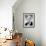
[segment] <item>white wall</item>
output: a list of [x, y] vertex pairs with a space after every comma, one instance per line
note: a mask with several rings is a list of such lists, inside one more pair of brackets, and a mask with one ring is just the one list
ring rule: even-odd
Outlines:
[[17, 1], [15, 0], [0, 0], [0, 27], [6, 27], [10, 29], [12, 28], [12, 8], [13, 4]]
[[41, 38], [42, 42], [42, 46], [46, 46], [46, 0], [42, 0], [41, 3], [41, 14], [40, 19], [41, 31], [41, 36], [42, 40]]
[[[40, 26], [40, 21], [41, 9], [41, 1], [39, 0], [22, 0], [22, 1], [19, 5], [17, 2], [14, 6], [13, 5], [13, 10], [15, 22], [15, 28], [19, 31], [17, 32], [22, 32], [23, 33], [23, 37], [26, 38], [31, 39], [35, 41], [36, 46], [41, 46], [41, 35], [40, 31], [41, 33]], [[24, 28], [23, 25], [23, 13], [35, 13], [35, 28]], [[16, 5], [16, 4], [17, 4], [17, 8]]]

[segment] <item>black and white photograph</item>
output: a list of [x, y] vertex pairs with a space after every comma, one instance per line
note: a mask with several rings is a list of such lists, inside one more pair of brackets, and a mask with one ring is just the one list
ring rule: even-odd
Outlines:
[[23, 16], [23, 26], [25, 27], [34, 28], [35, 26], [35, 13], [24, 13]]

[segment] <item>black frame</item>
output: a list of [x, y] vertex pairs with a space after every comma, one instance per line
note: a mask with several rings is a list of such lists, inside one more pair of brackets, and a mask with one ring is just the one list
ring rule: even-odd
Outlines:
[[[35, 26], [35, 13], [23, 13], [23, 27], [26, 28], [34, 28]], [[33, 26], [28, 27], [24, 26], [24, 16], [28, 14], [31, 15], [33, 15], [34, 19], [33, 17], [34, 20], [32, 21], [34, 21]]]

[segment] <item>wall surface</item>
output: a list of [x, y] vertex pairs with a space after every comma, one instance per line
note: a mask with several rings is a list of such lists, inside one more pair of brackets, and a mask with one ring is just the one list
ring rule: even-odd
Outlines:
[[13, 4], [17, 1], [15, 0], [0, 0], [0, 27], [6, 27], [10, 29], [12, 29], [12, 8]]
[[41, 34], [42, 46], [46, 46], [46, 0], [42, 0], [41, 3], [41, 14], [40, 19], [41, 31], [40, 29], [41, 33]]
[[[18, 5], [18, 3], [16, 3], [13, 7], [13, 11], [14, 17], [15, 23], [14, 21], [15, 27], [18, 31], [19, 32], [23, 33], [23, 36], [26, 40], [26, 38], [29, 39], [34, 40], [36, 45], [37, 46], [41, 46], [41, 35], [40, 31], [41, 33], [40, 28], [40, 21], [41, 9], [41, 1], [39, 0], [21, 0], [23, 1], [20, 0]], [[23, 13], [35, 13], [35, 28], [24, 28], [23, 25]], [[21, 3], [20, 4], [20, 2], [21, 2]], [[17, 5], [17, 6], [16, 7], [16, 5]]]

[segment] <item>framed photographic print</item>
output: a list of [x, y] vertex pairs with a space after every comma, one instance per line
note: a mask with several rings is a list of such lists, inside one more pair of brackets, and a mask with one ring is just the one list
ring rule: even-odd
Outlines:
[[35, 13], [23, 13], [23, 26], [26, 28], [34, 28], [35, 26]]

